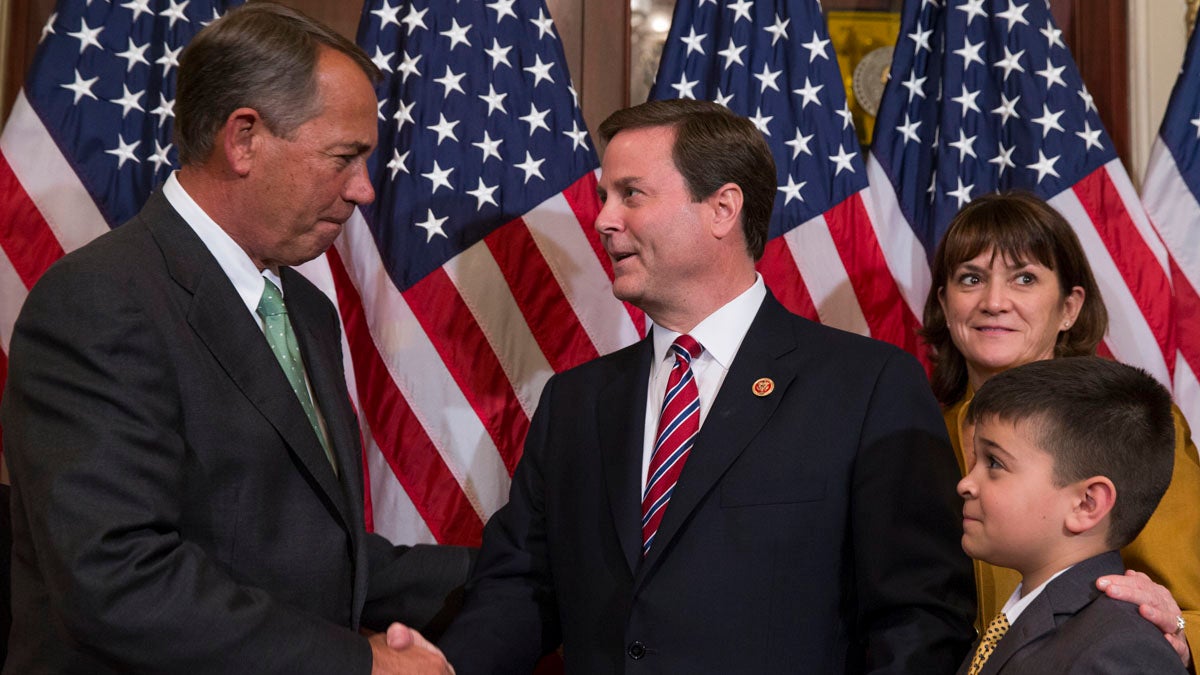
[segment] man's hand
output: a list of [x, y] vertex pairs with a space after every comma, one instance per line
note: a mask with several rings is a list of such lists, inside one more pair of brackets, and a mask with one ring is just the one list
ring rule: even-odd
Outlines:
[[372, 675], [401, 674], [405, 675], [431, 673], [442, 675], [453, 675], [454, 671], [438, 648], [424, 638], [419, 632], [399, 623], [392, 623], [386, 632], [372, 635], [368, 638], [372, 652]]
[[1125, 601], [1138, 605], [1140, 615], [1158, 628], [1179, 656], [1185, 668], [1191, 666], [1191, 653], [1185, 636], [1179, 622], [1183, 613], [1169, 590], [1153, 581], [1145, 574], [1132, 570], [1127, 570], [1124, 575], [1109, 575], [1099, 578], [1096, 583], [1097, 587], [1113, 599]]

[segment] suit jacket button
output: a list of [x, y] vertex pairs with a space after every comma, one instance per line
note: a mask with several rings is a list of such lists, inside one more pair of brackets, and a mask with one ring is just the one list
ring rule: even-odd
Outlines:
[[635, 641], [628, 646], [627, 653], [633, 660], [638, 660], [644, 657], [646, 653], [646, 647], [641, 641]]

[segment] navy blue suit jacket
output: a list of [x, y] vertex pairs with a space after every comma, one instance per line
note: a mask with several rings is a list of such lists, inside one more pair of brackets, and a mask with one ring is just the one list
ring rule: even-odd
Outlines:
[[[973, 637], [974, 596], [970, 563], [959, 547], [958, 475], [939, 410], [916, 360], [889, 345], [821, 326], [791, 314], [769, 295], [753, 321], [699, 434], [647, 558], [640, 556], [640, 478], [651, 339], [551, 378], [544, 391], [511, 487], [510, 502], [489, 521], [464, 610], [440, 644], [459, 674], [528, 673], [539, 656], [562, 642], [568, 673], [952, 673]], [[775, 383], [770, 396], [755, 396], [752, 384], [765, 376]]]

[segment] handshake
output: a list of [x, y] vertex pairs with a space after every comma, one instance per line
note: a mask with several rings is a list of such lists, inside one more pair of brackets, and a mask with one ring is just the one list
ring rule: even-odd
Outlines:
[[444, 675], [453, 675], [454, 671], [440, 650], [425, 638], [416, 630], [399, 623], [392, 623], [384, 633], [367, 634], [372, 652], [372, 675], [437, 673]]

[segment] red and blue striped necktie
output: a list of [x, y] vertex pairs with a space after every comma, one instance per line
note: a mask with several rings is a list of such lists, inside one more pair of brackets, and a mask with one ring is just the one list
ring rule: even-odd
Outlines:
[[648, 470], [642, 505], [643, 557], [648, 553], [678, 479], [692, 447], [700, 425], [700, 405], [698, 389], [691, 366], [692, 361], [703, 352], [701, 345], [688, 335], [680, 335], [671, 346], [675, 362], [669, 375], [654, 446]]

